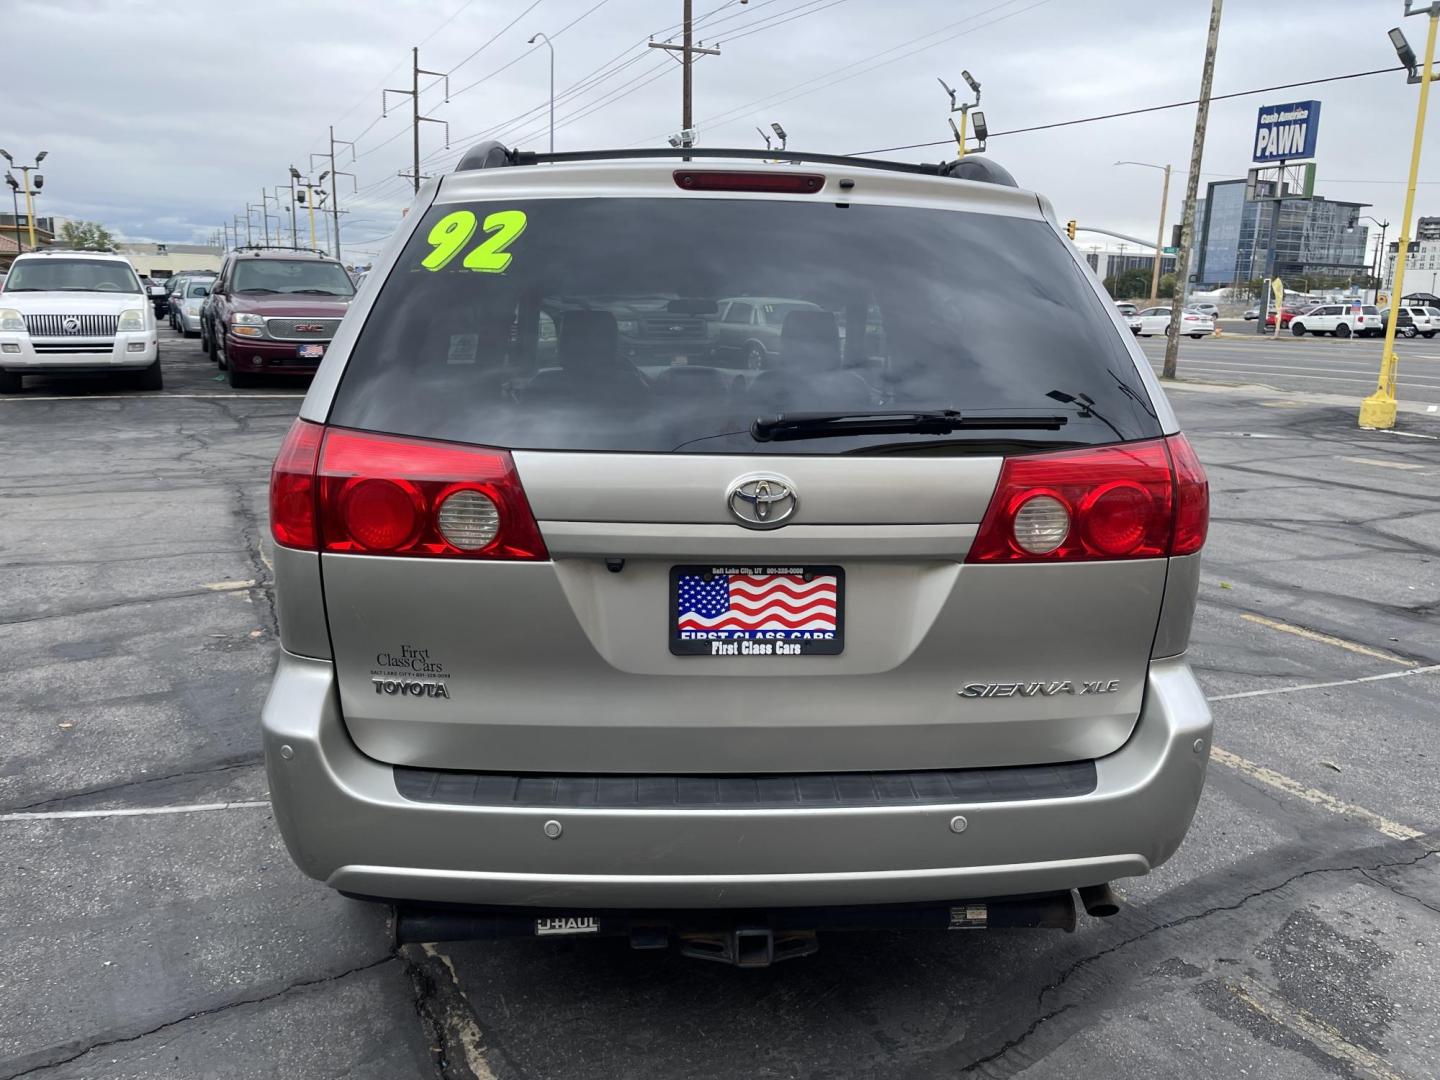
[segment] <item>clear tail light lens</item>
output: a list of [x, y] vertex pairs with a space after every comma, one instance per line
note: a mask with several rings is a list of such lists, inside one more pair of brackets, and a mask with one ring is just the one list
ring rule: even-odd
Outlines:
[[270, 518], [272, 535], [276, 543], [286, 547], [314, 550], [317, 546], [315, 475], [324, 428], [320, 425], [296, 419], [289, 430], [273, 466], [270, 489]]
[[1208, 517], [1208, 487], [1203, 470], [1183, 435], [1162, 439], [1006, 459], [992, 500], [967, 558], [968, 562], [1082, 561], [1147, 558], [1193, 553], [1203, 545]]
[[1209, 502], [1208, 478], [1193, 449], [1184, 435], [1175, 435], [1166, 440], [1174, 466], [1176, 485], [1176, 515], [1171, 555], [1193, 554], [1203, 548], [1208, 532]]
[[330, 552], [417, 557], [505, 559], [544, 559], [549, 556], [509, 454], [501, 450], [353, 431], [296, 421], [277, 459], [271, 486], [272, 532], [278, 544]]

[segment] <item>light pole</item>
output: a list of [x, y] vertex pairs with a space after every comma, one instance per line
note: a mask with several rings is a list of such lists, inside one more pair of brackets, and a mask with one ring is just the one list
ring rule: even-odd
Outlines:
[[1361, 428], [1390, 429], [1394, 427], [1397, 411], [1396, 387], [1398, 359], [1394, 352], [1394, 343], [1397, 326], [1397, 304], [1403, 291], [1406, 257], [1412, 221], [1432, 71], [1436, 48], [1437, 29], [1440, 25], [1440, 2], [1416, 5], [1415, 0], [1406, 0], [1405, 15], [1428, 14], [1428, 27], [1423, 68], [1417, 73], [1415, 55], [1398, 26], [1388, 32], [1401, 63], [1408, 69], [1407, 81], [1420, 83], [1410, 168], [1401, 225], [1395, 273], [1376, 391], [1361, 402], [1358, 419]]
[[[961, 112], [961, 120], [958, 128], [954, 123], [953, 116], [948, 119], [957, 143], [957, 160], [964, 159], [966, 152], [965, 142], [967, 135], [967, 125], [971, 109], [978, 108], [981, 97], [981, 86], [967, 70], [962, 70], [962, 77], [974, 94], [974, 102], [959, 103], [956, 91], [937, 76], [937, 80], [950, 98], [950, 113]], [[983, 125], [983, 114], [976, 112], [977, 132]]]
[[1172, 168], [1170, 164], [1161, 165], [1135, 161], [1117, 161], [1115, 165], [1133, 165], [1158, 169], [1163, 172], [1162, 196], [1160, 210], [1151, 286], [1150, 305], [1156, 305], [1158, 298], [1158, 284], [1162, 259], [1166, 213], [1168, 200], [1168, 192]]
[[555, 101], [554, 90], [554, 75], [555, 55], [553, 45], [548, 35], [540, 31], [530, 38], [527, 43], [533, 45], [538, 40], [543, 40], [549, 50], [549, 149], [552, 154], [555, 148], [554, 143], [554, 133], [555, 129], [554, 114]]
[[11, 172], [7, 170], [5, 178], [12, 191], [12, 204], [13, 212], [12, 219], [17, 252], [23, 251], [23, 246], [20, 241], [18, 203], [19, 183]]
[[296, 181], [300, 179], [300, 173], [293, 164], [289, 166], [291, 197], [290, 211], [292, 228], [291, 233], [292, 249], [298, 248], [297, 235], [296, 212]]
[[[37, 248], [32, 197], [37, 194], [43, 186], [43, 177], [38, 172], [40, 164], [48, 155], [48, 151], [40, 151], [37, 155], [34, 163], [30, 165], [18, 165], [7, 151], [0, 149], [0, 154], [8, 163], [21, 171], [26, 203], [30, 247], [32, 251]], [[30, 180], [31, 170], [36, 170], [35, 183], [33, 189]], [[18, 237], [18, 219], [17, 221], [17, 239]]]

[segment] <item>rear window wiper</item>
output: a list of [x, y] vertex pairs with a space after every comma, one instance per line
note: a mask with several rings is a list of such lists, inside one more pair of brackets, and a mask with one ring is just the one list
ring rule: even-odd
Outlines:
[[970, 430], [1057, 430], [1068, 422], [1065, 415], [964, 415], [957, 409], [915, 411], [863, 410], [844, 412], [797, 412], [757, 418], [751, 425], [750, 433], [758, 442], [783, 441], [865, 434], [942, 434]]

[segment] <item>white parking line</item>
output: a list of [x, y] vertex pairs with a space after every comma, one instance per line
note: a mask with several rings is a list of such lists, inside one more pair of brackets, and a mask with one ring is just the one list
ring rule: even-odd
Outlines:
[[1236, 770], [1260, 782], [1299, 798], [1332, 813], [1362, 821], [1388, 837], [1400, 840], [1414, 840], [1426, 835], [1421, 831], [1393, 821], [1365, 808], [1346, 802], [1317, 789], [1308, 787], [1285, 775], [1212, 745], [1211, 760]]
[[286, 393], [186, 394], [161, 392], [156, 393], [104, 394], [87, 394], [44, 396], [12, 396], [0, 397], [0, 404], [16, 404], [26, 402], [79, 401], [102, 400], [177, 399], [215, 400], [294, 398], [303, 398], [305, 394]]
[[1340, 460], [1379, 467], [1402, 470], [1418, 470], [1426, 468], [1424, 464], [1385, 461], [1383, 460], [1363, 457], [1341, 456]]
[[1416, 662], [1388, 652], [1345, 639], [1251, 613], [1242, 613], [1240, 619], [1271, 629], [1291, 634], [1313, 641], [1338, 647], [1359, 654], [1369, 656], [1406, 667], [1416, 667]]
[[1385, 1060], [1372, 1052], [1347, 1040], [1332, 1026], [1318, 1019], [1252, 979], [1225, 980], [1221, 984], [1242, 1003], [1272, 1023], [1307, 1041], [1327, 1056], [1373, 1080], [1405, 1080], [1402, 1076], [1390, 1068]]
[[1406, 677], [1430, 674], [1440, 671], [1440, 664], [1348, 679], [1253, 690], [1213, 696], [1206, 700], [1217, 702], [1267, 696], [1366, 683]]
[[238, 801], [232, 802], [182, 805], [176, 806], [42, 812], [19, 812], [0, 814], [0, 823], [45, 820], [60, 820], [111, 817], [139, 817], [219, 811], [237, 809], [270, 808], [269, 801]]

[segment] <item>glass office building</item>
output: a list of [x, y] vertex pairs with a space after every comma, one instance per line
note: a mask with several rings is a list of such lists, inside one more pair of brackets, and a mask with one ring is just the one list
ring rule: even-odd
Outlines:
[[[1245, 179], [1209, 183], [1206, 198], [1196, 203], [1197, 259], [1193, 288], [1209, 290], [1243, 283], [1266, 275], [1274, 207], [1273, 202], [1247, 200]], [[1360, 211], [1369, 204], [1342, 202], [1315, 197], [1308, 199], [1281, 200], [1273, 270], [1282, 277], [1366, 275], [1370, 269], [1365, 257], [1368, 232], [1360, 222]]]

